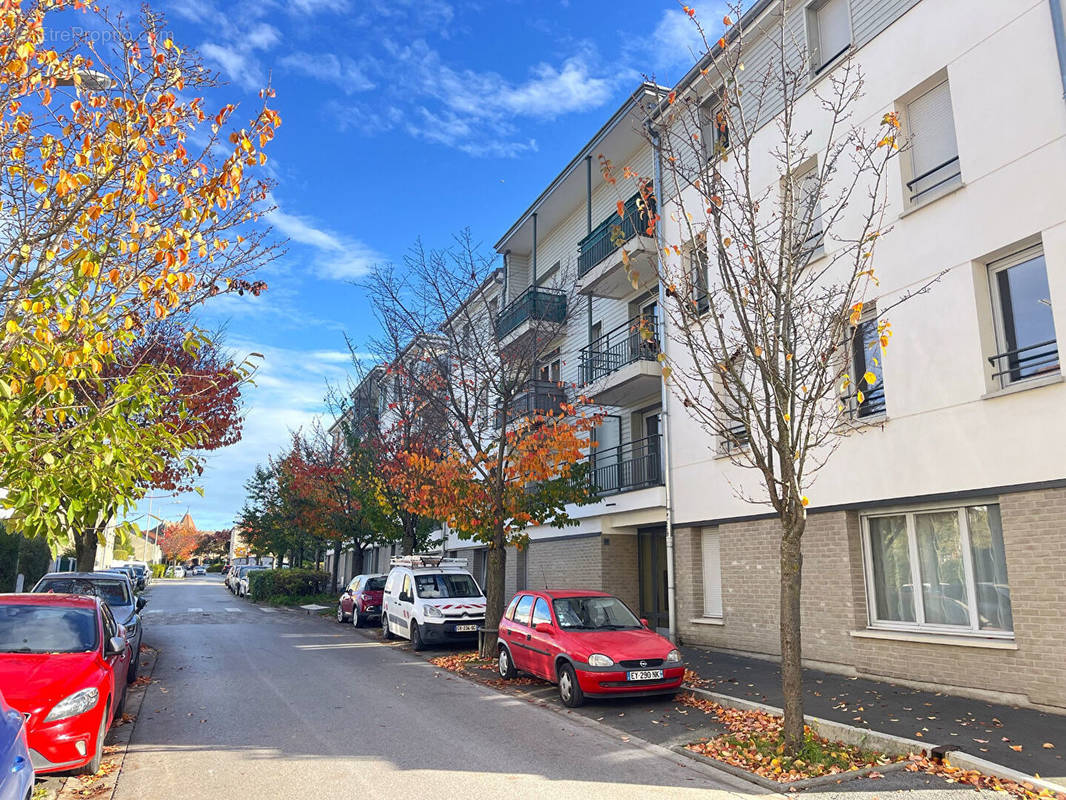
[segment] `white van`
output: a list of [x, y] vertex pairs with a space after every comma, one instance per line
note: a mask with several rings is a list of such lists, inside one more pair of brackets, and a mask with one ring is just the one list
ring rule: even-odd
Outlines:
[[425, 644], [476, 639], [485, 617], [486, 599], [481, 588], [467, 570], [464, 560], [435, 556], [408, 556], [394, 558], [384, 589], [382, 605], [382, 623], [383, 637], [388, 640], [395, 636], [410, 639], [413, 649], [421, 650]]

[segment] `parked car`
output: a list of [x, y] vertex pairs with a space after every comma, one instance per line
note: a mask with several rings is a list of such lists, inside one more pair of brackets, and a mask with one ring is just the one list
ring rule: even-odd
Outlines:
[[206, 567], [202, 565], [198, 565], [193, 568], [193, 576], [199, 576], [206, 575], [207, 573]]
[[465, 570], [465, 560], [420, 556], [395, 558], [383, 592], [382, 609], [382, 638], [391, 639], [394, 635], [410, 639], [413, 649], [420, 650], [428, 643], [434, 643], [475, 639], [479, 628], [484, 622], [486, 600], [484, 594], [471, 574]]
[[186, 573], [185, 568], [179, 565], [175, 565], [167, 568], [164, 574], [165, 577], [184, 578]]
[[26, 730], [26, 725], [23, 715], [7, 704], [1, 691], [0, 694], [0, 800], [30, 800], [33, 790], [35, 775], [30, 756]]
[[129, 579], [131, 587], [138, 591], [146, 587], [143, 580], [138, 580], [137, 572], [132, 566], [124, 565], [119, 565], [97, 571], [100, 572], [115, 573], [124, 575]]
[[349, 620], [358, 628], [364, 621], [372, 619], [379, 621], [384, 588], [388, 576], [382, 575], [358, 575], [352, 578], [338, 602], [337, 619], [340, 624]]
[[63, 594], [0, 594], [0, 689], [9, 704], [25, 716], [28, 741], [36, 773], [78, 770], [93, 774], [100, 769], [106, 733], [114, 720], [122, 716], [126, 694], [127, 674], [132, 655], [123, 627], [116, 621], [106, 603], [95, 597]]
[[513, 598], [500, 622], [498, 641], [498, 671], [502, 678], [511, 679], [520, 671], [557, 683], [561, 700], [568, 707], [581, 706], [586, 696], [603, 696], [671, 694], [680, 689], [685, 670], [680, 653], [668, 639], [651, 630], [618, 598], [605, 593], [588, 591], [522, 591]]
[[259, 565], [247, 565], [240, 568], [238, 575], [236, 593], [238, 597], [247, 597], [249, 592], [249, 580], [248, 576], [253, 572], [266, 570], [271, 568]]
[[64, 593], [99, 597], [106, 603], [117, 621], [123, 625], [134, 656], [128, 671], [128, 681], [136, 680], [139, 670], [139, 655], [143, 632], [143, 622], [140, 612], [147, 603], [147, 599], [135, 596], [124, 573], [102, 572], [83, 573], [50, 573], [41, 578], [31, 591], [35, 593]]
[[146, 562], [140, 561], [126, 561], [124, 562], [113, 562], [112, 569], [119, 568], [132, 570], [133, 577], [135, 578], [134, 585], [136, 589], [141, 590], [145, 589], [150, 581], [150, 570]]

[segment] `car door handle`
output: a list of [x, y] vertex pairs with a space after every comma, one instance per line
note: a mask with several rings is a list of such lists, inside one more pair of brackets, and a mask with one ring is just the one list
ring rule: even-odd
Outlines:
[[526, 633], [526, 639], [527, 641], [531, 640], [531, 634]]

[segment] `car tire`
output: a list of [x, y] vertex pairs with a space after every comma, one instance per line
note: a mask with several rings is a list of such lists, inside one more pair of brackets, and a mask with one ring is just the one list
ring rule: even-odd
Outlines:
[[358, 613], [357, 609], [353, 608], [353, 612], [351, 620], [354, 627], [358, 628], [362, 627], [363, 621], [362, 615]]
[[419, 626], [416, 622], [412, 621], [410, 625], [410, 638], [412, 650], [416, 652], [422, 651], [425, 647], [425, 646]]
[[514, 666], [511, 656], [507, 647], [502, 645], [499, 647], [498, 662], [498, 673], [502, 679], [509, 680], [516, 677], [517, 672]]
[[92, 775], [99, 771], [103, 758], [104, 742], [107, 732], [107, 721], [110, 709], [106, 707], [101, 721], [96, 741], [94, 754], [91, 760], [78, 771], [81, 774]]
[[135, 645], [132, 649], [131, 656], [131, 660], [127, 674], [127, 683], [131, 684], [137, 679], [139, 671], [140, 646], [141, 640], [138, 638]]
[[114, 715], [114, 720], [120, 720], [125, 712], [125, 705], [127, 697], [127, 690], [125, 686], [123, 688], [122, 694]]
[[342, 607], [338, 603], [337, 614], [336, 620], [340, 624], [346, 622], [347, 618], [344, 612]]
[[382, 638], [387, 641], [391, 641], [394, 637], [394, 635], [389, 627], [387, 617], [383, 612], [382, 617]]
[[584, 695], [576, 676], [574, 668], [568, 663], [564, 663], [559, 667], [558, 674], [559, 678], [558, 682], [560, 698], [564, 705], [570, 708], [575, 708], [584, 704]]

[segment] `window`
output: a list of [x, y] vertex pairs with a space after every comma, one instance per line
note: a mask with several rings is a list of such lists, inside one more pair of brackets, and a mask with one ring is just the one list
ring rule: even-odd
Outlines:
[[532, 616], [532, 626], [542, 623], [546, 623], [551, 624], [551, 616], [547, 601], [539, 596], [536, 600]]
[[704, 601], [703, 616], [708, 617], [721, 618], [723, 615], [719, 533], [717, 529], [703, 530], [702, 539], [702, 558]]
[[808, 43], [810, 48], [812, 72], [817, 75], [841, 56], [850, 48], [851, 40], [850, 12], [847, 0], [824, 0], [823, 2], [813, 3], [808, 7]]
[[524, 625], [529, 625], [530, 619], [530, 614], [533, 604], [533, 596], [529, 595], [523, 595], [519, 601], [513, 616], [512, 620]]
[[730, 145], [730, 138], [728, 112], [719, 92], [702, 106], [701, 133], [704, 145], [704, 155], [708, 160], [712, 160], [722, 153], [728, 150]]
[[505, 612], [505, 618], [510, 620], [513, 619], [516, 608], [521, 598], [521, 595], [516, 595], [512, 600]]
[[935, 198], [934, 190], [942, 191], [962, 182], [948, 80], [945, 79], [907, 104], [906, 115], [910, 140], [910, 156], [911, 178], [907, 182], [910, 203], [916, 204]]
[[1020, 381], [1058, 373], [1060, 369], [1044, 252], [1037, 246], [992, 263], [989, 268], [998, 353], [989, 358], [993, 380], [1004, 386]]
[[994, 503], [964, 507], [946, 508], [865, 517], [865, 542], [870, 622], [877, 626], [948, 632], [970, 632], [991, 635], [1009, 635], [1013, 630], [1010, 596], [999, 506]]
[[709, 307], [708, 278], [709, 257], [707, 247], [706, 234], [700, 234], [684, 246], [682, 253], [683, 267], [691, 296], [697, 312], [701, 314], [707, 311]]
[[[863, 317], [857, 325], [852, 328], [850, 339], [847, 343], [850, 374], [850, 382], [841, 400], [842, 404], [849, 415], [862, 419], [880, 416], [886, 412], [886, 400], [882, 361], [882, 353], [876, 308], [864, 310]], [[867, 379], [871, 374], [875, 379], [872, 383]]]
[[801, 260], [808, 259], [818, 254], [823, 246], [824, 238], [822, 215], [820, 205], [820, 175], [816, 159], [794, 171], [792, 175], [793, 184], [794, 228], [794, 237], [798, 240], [802, 238], [799, 255]]
[[416, 574], [415, 581], [418, 597], [426, 599], [481, 597], [482, 593], [472, 576], [464, 573], [431, 573], [429, 574]]
[[543, 362], [539, 368], [538, 372], [538, 376], [541, 381], [559, 383], [561, 376], [561, 363], [559, 355], [559, 349], [557, 348], [543, 357]]

